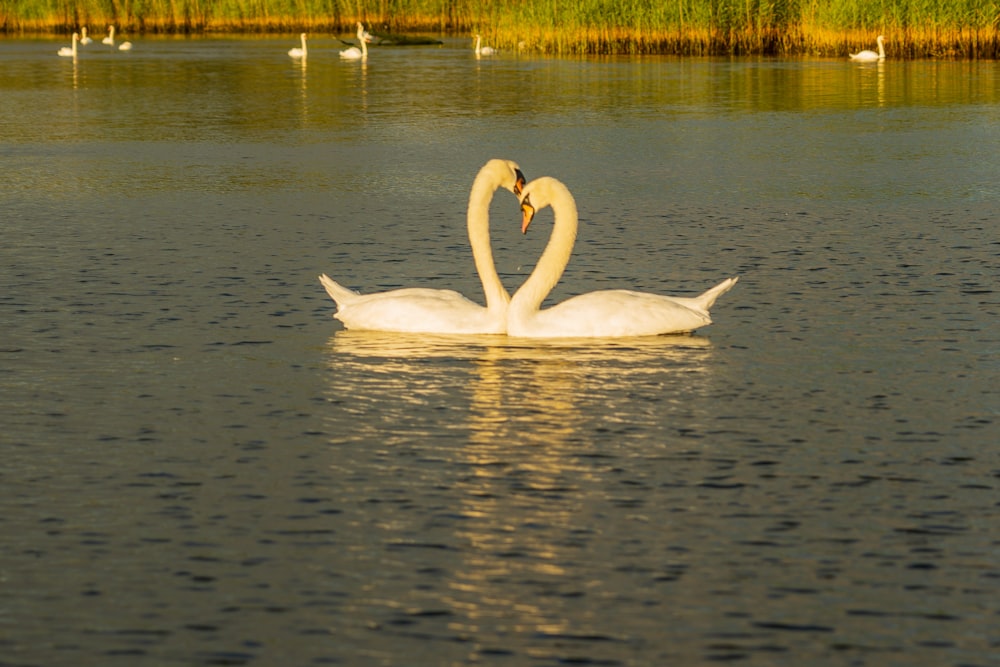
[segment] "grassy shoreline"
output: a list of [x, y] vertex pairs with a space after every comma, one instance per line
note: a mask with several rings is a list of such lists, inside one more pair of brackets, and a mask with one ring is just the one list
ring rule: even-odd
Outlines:
[[134, 34], [290, 33], [303, 30], [315, 33], [349, 34], [358, 20], [375, 32], [463, 35], [478, 32], [499, 49], [558, 54], [622, 54], [838, 56], [863, 48], [874, 48], [875, 35], [886, 34], [887, 50], [892, 58], [1000, 58], [1000, 0], [954, 0], [946, 4], [929, 0], [898, 0], [885, 5], [862, 0], [666, 0], [577, 0], [571, 4], [557, 0], [354, 0], [79, 0], [7, 0], [0, 10], [0, 34], [64, 34], [85, 25], [97, 36], [113, 23], [119, 32]]

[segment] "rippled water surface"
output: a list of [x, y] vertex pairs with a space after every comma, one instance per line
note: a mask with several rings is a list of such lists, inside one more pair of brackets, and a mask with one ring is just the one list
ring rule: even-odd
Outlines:
[[[367, 63], [340, 62], [336, 38], [314, 34], [306, 66], [285, 55], [296, 39], [141, 39], [130, 54], [90, 45], [75, 59], [55, 56], [61, 40], [0, 40], [1, 397], [4, 405], [0, 502], [0, 665], [558, 665], [833, 664], [842, 665], [1000, 665], [1000, 396], [1000, 295], [1000, 68], [993, 62], [895, 62], [864, 66], [835, 60], [615, 59], [559, 60], [509, 54], [476, 61], [465, 39], [419, 48], [373, 47]], [[712, 309], [715, 323], [691, 336], [608, 341], [390, 336], [343, 331], [315, 275], [323, 271], [364, 293], [401, 286], [450, 287], [481, 300], [465, 237], [464, 211], [473, 174], [491, 156], [517, 159], [528, 177], [556, 175], [576, 194], [582, 226], [573, 262], [549, 302], [608, 286], [690, 296], [733, 274], [741, 282]], [[498, 268], [512, 292], [528, 275], [546, 239], [550, 216], [521, 237], [516, 199], [501, 190], [491, 208]]]

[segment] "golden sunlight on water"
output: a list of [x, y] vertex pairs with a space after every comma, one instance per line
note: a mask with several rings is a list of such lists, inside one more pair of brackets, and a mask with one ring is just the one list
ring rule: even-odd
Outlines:
[[[521, 341], [500, 336], [417, 336], [340, 330], [329, 340], [330, 394], [344, 410], [355, 411], [355, 428], [343, 433], [344, 419], [336, 418], [338, 451], [373, 448], [387, 452], [413, 449], [420, 461], [435, 468], [418, 465], [404, 475], [431, 475], [422, 482], [445, 489], [456, 503], [445, 512], [456, 519], [445, 536], [437, 529], [417, 531], [403, 518], [382, 526], [394, 545], [413, 549], [446, 543], [463, 544], [460, 553], [447, 553], [449, 580], [446, 591], [439, 591], [432, 603], [449, 607], [454, 617], [449, 627], [457, 633], [476, 633], [480, 626], [512, 623], [515, 631], [544, 637], [571, 632], [567, 620], [512, 582], [546, 581], [549, 588], [574, 591], [602, 588], [602, 581], [586, 579], [573, 564], [572, 554], [585, 543], [593, 529], [581, 526], [580, 517], [621, 500], [608, 494], [602, 461], [616, 455], [593, 445], [594, 430], [627, 432], [644, 427], [634, 404], [644, 392], [663, 390], [665, 400], [679, 389], [701, 395], [710, 383], [712, 347], [706, 338], [695, 336], [650, 337], [601, 342], [592, 340]], [[447, 426], [456, 437], [444, 447], [430, 425]], [[380, 597], [381, 585], [370, 591], [375, 607], [394, 604]], [[631, 521], [648, 521], [637, 511]]]

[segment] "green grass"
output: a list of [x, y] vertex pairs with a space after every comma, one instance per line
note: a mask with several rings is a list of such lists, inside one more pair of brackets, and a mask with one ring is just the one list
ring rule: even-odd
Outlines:
[[304, 0], [4, 0], [0, 13], [0, 32], [66, 32], [88, 24], [92, 33], [101, 34], [106, 25], [115, 24], [120, 32], [349, 32], [358, 19], [377, 31], [455, 34], [482, 33], [494, 47], [560, 54], [625, 53], [808, 55], [843, 56], [850, 50], [873, 47], [876, 34], [885, 34], [890, 57], [943, 57], [1000, 58], [1000, 0]]

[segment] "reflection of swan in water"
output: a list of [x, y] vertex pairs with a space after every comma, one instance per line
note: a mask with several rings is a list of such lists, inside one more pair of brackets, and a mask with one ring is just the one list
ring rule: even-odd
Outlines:
[[300, 35], [301, 47], [294, 47], [288, 51], [288, 55], [293, 58], [303, 58], [307, 57], [307, 52], [306, 33], [301, 33]]
[[368, 54], [367, 47], [367, 43], [364, 37], [364, 31], [363, 24], [359, 22], [357, 25], [356, 35], [360, 42], [362, 48], [354, 47], [354, 46], [339, 52], [340, 58], [350, 60], [365, 60]]
[[335, 405], [328, 416], [341, 441], [392, 443], [405, 442], [417, 435], [426, 442], [459, 437], [500, 457], [524, 458], [532, 467], [540, 464], [536, 450], [539, 445], [556, 459], [566, 456], [555, 451], [572, 445], [578, 452], [594, 435], [594, 431], [618, 423], [660, 431], [674, 423], [674, 415], [681, 413], [688, 424], [707, 398], [713, 350], [707, 338], [696, 336], [639, 337], [597, 341], [593, 339], [528, 340], [497, 336], [437, 336], [341, 330], [328, 343], [328, 395]]
[[476, 42], [474, 51], [476, 56], [490, 56], [495, 55], [496, 52], [494, 48], [489, 46], [481, 46], [481, 36], [478, 34], [475, 35]]
[[521, 196], [524, 219], [521, 231], [526, 231], [536, 211], [551, 205], [555, 215], [554, 227], [549, 241], [539, 261], [529, 277], [512, 298], [508, 311], [508, 334], [512, 336], [537, 338], [558, 337], [599, 337], [641, 336], [689, 332], [711, 323], [709, 309], [717, 298], [731, 289], [738, 278], [730, 278], [696, 297], [671, 297], [628, 290], [601, 290], [577, 296], [544, 310], [539, 310], [544, 299], [556, 285], [569, 261], [575, 241], [578, 223], [575, 201], [566, 186], [552, 177], [542, 177], [526, 185]]
[[[464, 623], [516, 617], [524, 626], [551, 629], [562, 620], [559, 609], [511, 582], [552, 582], [553, 591], [572, 584], [564, 573], [581, 574], [577, 561], [595, 522], [614, 531], [599, 516], [606, 503], [632, 503], [631, 492], [647, 480], [628, 477], [628, 471], [644, 465], [622, 462], [667, 457], [672, 447], [691, 448], [689, 439], [678, 445], [677, 430], [698, 430], [702, 418], [719, 408], [713, 383], [714, 351], [706, 339], [696, 336], [649, 337], [607, 340], [521, 340], [498, 336], [437, 336], [341, 331], [330, 337], [326, 353], [324, 428], [336, 449], [328, 454], [330, 467], [343, 475], [336, 482], [344, 498], [397, 499], [416, 509], [397, 521], [372, 521], [370, 509], [359, 515], [371, 529], [365, 543], [385, 546], [443, 544], [449, 551], [426, 555], [438, 565], [446, 558], [451, 581], [460, 583], [434, 604], [454, 611], [448, 622]], [[366, 590], [368, 600], [395, 600], [392, 584], [376, 579]], [[352, 550], [363, 567], [376, 566], [365, 557], [376, 549]], [[635, 516], [661, 510], [636, 506]]]
[[71, 43], [71, 47], [61, 47], [56, 54], [59, 56], [77, 58], [77, 44], [79, 40], [79, 34], [74, 32], [72, 35]]
[[879, 60], [884, 60], [886, 56], [884, 48], [884, 35], [879, 35], [876, 40], [878, 51], [877, 53], [870, 50], [864, 50], [854, 54], [849, 54], [849, 59], [856, 61], [861, 61], [865, 62]]
[[[400, 332], [376, 332], [340, 330], [330, 337], [329, 351], [365, 359], [396, 360], [403, 364], [431, 359], [472, 360], [482, 359], [484, 350], [502, 350], [506, 359], [525, 361], [557, 360], [583, 364], [613, 365], [614, 361], [626, 361], [646, 368], [652, 362], [684, 358], [688, 355], [712, 349], [709, 339], [696, 335], [619, 337], [597, 340], [590, 338], [528, 339], [507, 337], [502, 335], [443, 335]], [[594, 368], [583, 368], [580, 375], [589, 377]], [[423, 366], [418, 364], [411, 367], [417, 373]]]
[[487, 305], [483, 307], [453, 290], [418, 288], [406, 288], [366, 295], [362, 295], [343, 287], [324, 274], [319, 279], [338, 306], [336, 316], [348, 329], [378, 331], [417, 332], [447, 334], [503, 333], [506, 326], [506, 309], [510, 299], [497, 274], [490, 245], [489, 224], [489, 206], [495, 192], [500, 186], [517, 194], [525, 180], [517, 164], [508, 160], [492, 159], [481, 168], [473, 183], [467, 210], [467, 228], [476, 268], [484, 289]]

